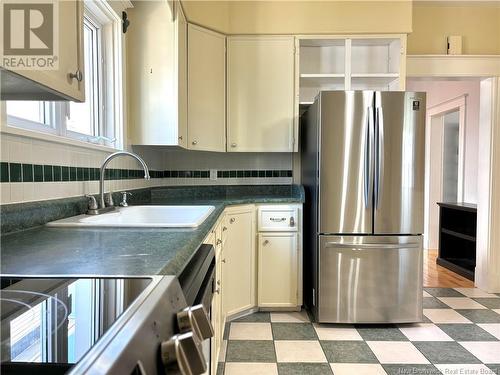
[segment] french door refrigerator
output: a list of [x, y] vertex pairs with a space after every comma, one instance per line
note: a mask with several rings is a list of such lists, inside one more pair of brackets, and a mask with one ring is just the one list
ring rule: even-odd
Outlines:
[[408, 92], [338, 91], [323, 91], [317, 96], [315, 101], [301, 117], [302, 182], [306, 190], [304, 253], [304, 299], [318, 322], [333, 323], [378, 323], [417, 322], [422, 320], [423, 251], [422, 247], [424, 190], [425, 93]]

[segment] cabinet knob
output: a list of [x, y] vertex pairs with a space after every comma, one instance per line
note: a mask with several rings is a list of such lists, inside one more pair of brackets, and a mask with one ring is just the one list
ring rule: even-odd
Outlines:
[[179, 140], [183, 140], [183, 136], [179, 136], [178, 138]]
[[215, 291], [215, 293], [220, 294], [220, 288], [217, 288]]
[[217, 280], [217, 285], [219, 285], [220, 287], [221, 281], [219, 280]]
[[231, 223], [229, 224], [233, 224], [235, 222], [235, 218], [231, 218], [229, 222]]
[[[183, 374], [202, 374], [207, 370], [207, 365], [201, 348], [201, 344], [197, 336], [192, 332], [187, 332], [173, 336], [173, 337], [169, 340], [162, 343], [160, 348], [162, 361], [167, 370], [173, 368]], [[177, 364], [178, 369], [175, 368]]]
[[265, 245], [269, 244], [269, 241], [267, 240], [266, 239], [263, 243], [263, 245]]
[[222, 263], [226, 263], [226, 259], [222, 259], [221, 261]]
[[226, 231], [227, 229], [228, 228], [224, 226], [222, 229], [222, 231]]
[[221, 239], [217, 239], [216, 244], [216, 245], [220, 245], [222, 242], [222, 240]]
[[234, 148], [238, 147], [237, 146], [237, 144], [235, 143], [231, 143], [231, 147]]
[[290, 218], [290, 227], [294, 227], [295, 225], [295, 220], [293, 216], [291, 217]]
[[195, 139], [193, 142], [192, 140], [192, 145], [197, 145], [197, 141]]
[[83, 79], [83, 74], [78, 68], [75, 73], [69, 73], [69, 78], [71, 79], [75, 79], [79, 82], [81, 82]]

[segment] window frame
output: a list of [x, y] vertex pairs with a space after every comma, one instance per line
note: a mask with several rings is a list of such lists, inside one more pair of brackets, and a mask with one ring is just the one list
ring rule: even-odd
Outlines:
[[65, 136], [97, 144], [100, 138], [107, 138], [107, 134], [102, 131], [105, 127], [103, 123], [104, 119], [103, 115], [104, 109], [103, 99], [105, 95], [103, 91], [105, 86], [103, 83], [105, 79], [106, 72], [103, 68], [104, 62], [103, 51], [105, 51], [103, 32], [104, 25], [85, 7], [84, 20], [84, 27], [89, 27], [97, 34], [93, 37], [95, 44], [95, 48], [97, 51], [96, 56], [92, 56], [93, 73], [85, 71], [86, 79], [92, 78], [91, 87], [91, 92], [86, 92], [87, 99], [92, 95], [91, 110], [91, 119], [92, 135], [70, 130], [67, 122], [71, 113], [71, 107], [70, 102], [66, 102], [60, 103], [64, 112], [65, 124]]
[[[84, 12], [84, 21], [100, 29], [97, 48], [99, 52], [96, 58], [97, 63], [97, 73], [93, 83], [98, 89], [94, 99], [97, 105], [93, 115], [97, 117], [94, 126], [94, 135], [89, 135], [69, 130], [67, 124], [67, 115], [70, 109], [70, 102], [59, 102], [39, 101], [44, 104], [45, 123], [40, 123], [7, 114], [7, 102], [0, 102], [0, 113], [2, 120], [1, 132], [9, 133], [85, 147], [109, 150], [124, 149], [124, 104], [123, 91], [125, 76], [122, 64], [124, 60], [124, 47], [121, 30], [121, 18], [107, 1], [92, 0], [85, 1]], [[109, 135], [109, 130], [113, 130], [113, 134]]]

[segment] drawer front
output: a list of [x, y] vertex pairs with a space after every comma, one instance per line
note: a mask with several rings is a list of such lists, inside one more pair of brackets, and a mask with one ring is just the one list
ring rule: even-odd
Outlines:
[[298, 230], [298, 208], [288, 206], [282, 207], [274, 206], [272, 207], [259, 207], [258, 214], [258, 231], [262, 232], [269, 231], [294, 232]]

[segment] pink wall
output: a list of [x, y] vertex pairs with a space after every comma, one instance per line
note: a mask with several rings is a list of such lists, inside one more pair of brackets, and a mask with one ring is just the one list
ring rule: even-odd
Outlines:
[[478, 154], [479, 116], [480, 94], [480, 81], [478, 80], [419, 80], [407, 80], [406, 91], [422, 91], [427, 93], [427, 109], [451, 99], [467, 94], [466, 105], [465, 146], [464, 187], [464, 201], [471, 203], [477, 203], [477, 176]]

